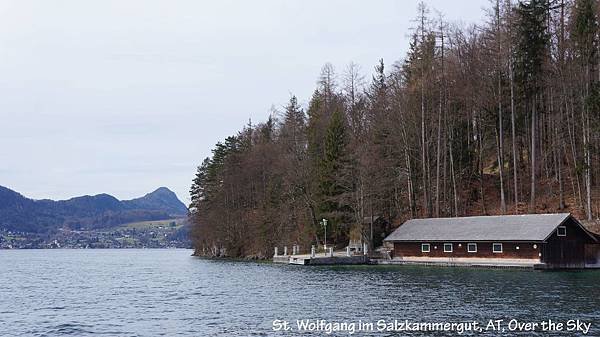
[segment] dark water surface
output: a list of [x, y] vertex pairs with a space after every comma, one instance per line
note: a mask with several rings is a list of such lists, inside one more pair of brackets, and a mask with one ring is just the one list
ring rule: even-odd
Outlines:
[[[395, 266], [315, 267], [286, 266], [263, 263], [207, 260], [191, 257], [191, 250], [21, 250], [17, 251], [0, 251], [0, 336], [299, 336], [349, 336], [348, 332], [303, 332], [297, 330], [296, 319], [323, 319], [329, 322], [373, 322], [375, 326], [378, 320], [410, 320], [414, 322], [460, 322], [477, 320], [483, 324], [496, 319], [515, 319], [525, 322], [581, 320], [593, 324], [587, 336], [600, 336], [600, 273], [595, 271], [577, 272], [547, 272]], [[582, 336], [582, 332], [517, 332], [466, 333], [462, 335], [501, 336]], [[355, 332], [353, 336], [458, 336], [456, 332]], [[272, 324], [275, 319], [289, 320], [293, 330], [286, 332], [272, 332]]]

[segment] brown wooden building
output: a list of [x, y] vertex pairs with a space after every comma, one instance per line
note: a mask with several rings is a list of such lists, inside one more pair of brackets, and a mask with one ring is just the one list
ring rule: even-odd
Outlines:
[[585, 229], [570, 213], [544, 214], [443, 218], [415, 219], [407, 221], [386, 238], [385, 241], [393, 244], [393, 255], [395, 259], [418, 262], [437, 261], [483, 261], [487, 263], [513, 261], [517, 263], [528, 263], [540, 268], [600, 268], [600, 250], [599, 237]]

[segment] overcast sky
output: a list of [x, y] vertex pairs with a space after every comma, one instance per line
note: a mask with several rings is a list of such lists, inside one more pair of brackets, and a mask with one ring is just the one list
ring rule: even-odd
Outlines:
[[[138, 197], [163, 185], [171, 189], [187, 204], [189, 186], [197, 166], [216, 142], [234, 133], [247, 123], [265, 121], [273, 106], [282, 107], [293, 92], [304, 105], [313, 91], [320, 69], [325, 62], [331, 62], [340, 72], [351, 60], [359, 64], [367, 77], [380, 57], [390, 64], [402, 58], [408, 48], [408, 36], [416, 15], [417, 1], [402, 0], [386, 1], [257, 0], [253, 1], [115, 0], [62, 1], [0, 0], [0, 184], [35, 199], [64, 199], [79, 195], [109, 193], [121, 199]], [[434, 17], [437, 9], [449, 22], [478, 23], [485, 19], [483, 8], [489, 6], [487, 0], [426, 1]]]

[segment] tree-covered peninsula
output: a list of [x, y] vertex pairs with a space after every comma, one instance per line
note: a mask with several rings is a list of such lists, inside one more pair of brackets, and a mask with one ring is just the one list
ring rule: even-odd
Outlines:
[[497, 0], [491, 4], [485, 24], [464, 28], [432, 16], [425, 5], [420, 4], [407, 55], [389, 66], [380, 59], [369, 79], [363, 76], [358, 65], [351, 63], [337, 73], [329, 63], [323, 67], [313, 94], [307, 105], [303, 107], [293, 95], [286, 106], [274, 112], [265, 123], [247, 125], [239, 133], [216, 144], [210, 158], [206, 158], [198, 168], [191, 190], [191, 219], [193, 223], [193, 239], [197, 254], [270, 257], [275, 246], [298, 244], [305, 248], [322, 242], [324, 235], [320, 220], [328, 218], [327, 241], [346, 245], [349, 239], [371, 239], [366, 219], [383, 218], [387, 224], [375, 234], [374, 241], [396, 224], [413, 217], [449, 217], [461, 215], [569, 211], [589, 221], [600, 214], [600, 104], [599, 3], [594, 0], [535, 0], [514, 2]]

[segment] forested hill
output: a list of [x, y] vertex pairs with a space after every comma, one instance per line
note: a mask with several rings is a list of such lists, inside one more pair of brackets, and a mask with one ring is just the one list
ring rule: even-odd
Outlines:
[[329, 63], [323, 67], [313, 94], [305, 107], [293, 96], [287, 105], [262, 124], [247, 126], [236, 135], [216, 144], [211, 156], [199, 166], [191, 191], [195, 246], [198, 254], [270, 256], [273, 246], [300, 244], [304, 249], [323, 240], [324, 234], [319, 219], [328, 218], [327, 239], [346, 245], [348, 238], [368, 237], [364, 219], [373, 215], [385, 218], [391, 225], [380, 230], [375, 239], [408, 218], [486, 214], [570, 211], [585, 219], [596, 218], [600, 212], [600, 101], [599, 5], [593, 0], [493, 1], [483, 25], [465, 28], [438, 20], [423, 4], [419, 6], [407, 54], [398, 56], [401, 60], [389, 66], [380, 59], [372, 75], [364, 76], [357, 65], [351, 64], [337, 71]]
[[140, 198], [121, 201], [107, 194], [101, 194], [93, 196], [83, 196], [61, 201], [43, 200], [33, 200], [5, 187], [0, 186], [0, 229], [24, 232], [50, 232], [62, 227], [67, 227], [73, 229], [88, 229], [108, 227], [131, 222], [150, 220], [159, 220], [185, 216], [187, 212], [187, 208], [177, 197], [173, 192], [166, 188], [162, 187]]

